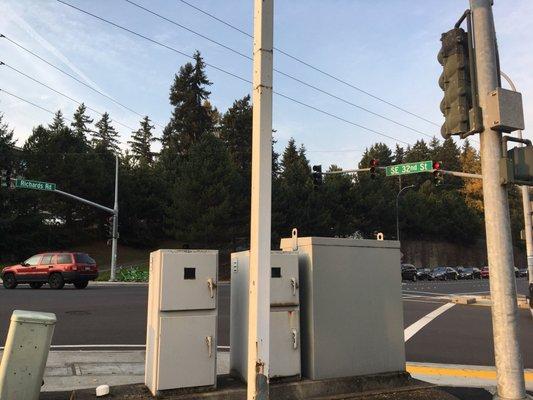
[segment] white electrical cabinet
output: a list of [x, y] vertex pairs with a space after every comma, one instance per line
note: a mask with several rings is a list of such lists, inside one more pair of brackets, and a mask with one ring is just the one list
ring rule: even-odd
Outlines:
[[[301, 376], [300, 345], [300, 323], [298, 265], [298, 253], [274, 251], [271, 254], [271, 270], [270, 293], [271, 308], [270, 315], [270, 359], [269, 378], [296, 377]], [[230, 335], [230, 367], [231, 373], [246, 381], [247, 375], [248, 314], [249, 294], [249, 251], [231, 254], [231, 288]]]
[[154, 395], [163, 390], [207, 386], [216, 386], [217, 324], [217, 293], [218, 251], [210, 250], [159, 250], [151, 253], [149, 281], [145, 384]]
[[297, 248], [299, 258], [302, 340], [302, 375], [313, 380], [405, 371], [405, 354], [400, 265], [401, 261], [399, 241], [360, 240], [337, 238], [305, 237], [300, 238], [281, 239], [281, 248], [292, 253]]

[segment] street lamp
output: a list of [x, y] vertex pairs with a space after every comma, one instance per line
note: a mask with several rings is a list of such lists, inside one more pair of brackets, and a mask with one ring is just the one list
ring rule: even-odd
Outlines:
[[414, 185], [410, 185], [401, 189], [398, 193], [396, 199], [396, 236], [398, 241], [400, 241], [399, 218], [399, 198], [401, 193], [410, 188], [412, 188], [416, 186]]

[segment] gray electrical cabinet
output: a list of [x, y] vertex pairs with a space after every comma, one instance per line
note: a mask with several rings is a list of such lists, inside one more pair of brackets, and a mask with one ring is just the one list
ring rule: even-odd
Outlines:
[[154, 396], [159, 391], [173, 389], [216, 385], [217, 325], [217, 294], [218, 250], [159, 250], [151, 253], [149, 281], [145, 383]]
[[282, 250], [292, 251], [298, 249], [299, 259], [302, 352], [302, 375], [312, 380], [405, 371], [405, 359], [403, 313], [401, 286], [401, 259], [399, 241], [360, 240], [337, 238], [305, 237], [280, 240]]
[[[270, 310], [270, 353], [269, 378], [293, 377], [299, 378], [301, 374], [300, 345], [300, 327], [298, 257], [297, 253], [274, 251], [271, 253]], [[230, 367], [231, 373], [246, 381], [247, 375], [247, 364], [249, 284], [249, 251], [231, 254], [231, 288], [230, 333]]]

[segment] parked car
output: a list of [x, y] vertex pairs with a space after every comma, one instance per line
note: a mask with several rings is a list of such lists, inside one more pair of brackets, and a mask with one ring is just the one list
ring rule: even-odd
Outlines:
[[432, 272], [432, 278], [435, 280], [444, 280], [442, 281], [451, 280], [457, 280], [459, 275], [457, 271], [451, 267], [436, 267]]
[[402, 264], [401, 267], [401, 272], [402, 280], [409, 280], [413, 282], [417, 282], [417, 271], [415, 267], [413, 265], [409, 264]]
[[470, 280], [477, 279], [481, 279], [481, 272], [479, 268], [473, 267], [458, 267], [457, 270], [459, 279], [472, 279]]
[[85, 289], [88, 285], [89, 281], [94, 280], [98, 277], [98, 268], [95, 261], [86, 253], [70, 252], [56, 252], [52, 253], [44, 253], [35, 255], [19, 264], [7, 267], [3, 269], [0, 275], [3, 281], [3, 286], [7, 289], [13, 289], [19, 284], [29, 284], [32, 289], [39, 289], [47, 282], [52, 289], [62, 289], [65, 284], [72, 284], [78, 289]]
[[490, 267], [486, 266], [481, 269], [481, 275], [482, 279], [489, 279], [489, 268]]
[[429, 268], [419, 268], [417, 271], [417, 279], [420, 280], [430, 280], [431, 274], [431, 269]]
[[529, 275], [529, 273], [528, 268], [522, 268], [520, 269], [519, 270], [519, 277], [528, 277]]

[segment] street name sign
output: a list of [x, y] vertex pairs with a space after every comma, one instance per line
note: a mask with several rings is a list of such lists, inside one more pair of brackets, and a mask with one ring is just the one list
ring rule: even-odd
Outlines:
[[420, 162], [409, 163], [387, 166], [386, 169], [386, 176], [393, 176], [410, 174], [426, 172], [430, 172], [433, 168], [433, 161], [422, 161]]
[[48, 191], [52, 191], [56, 190], [56, 184], [54, 183], [35, 181], [23, 179], [16, 179], [15, 184], [15, 188], [30, 189]]

